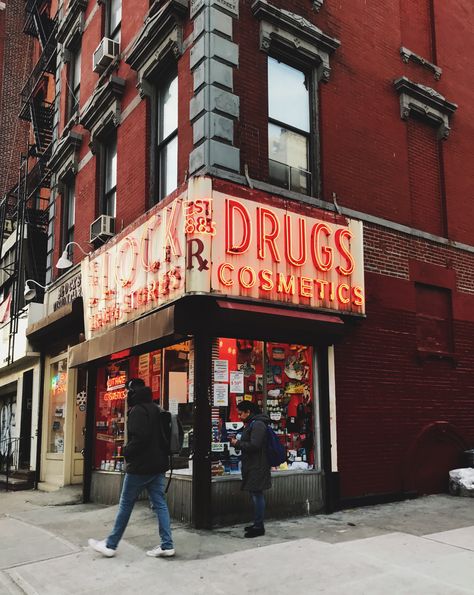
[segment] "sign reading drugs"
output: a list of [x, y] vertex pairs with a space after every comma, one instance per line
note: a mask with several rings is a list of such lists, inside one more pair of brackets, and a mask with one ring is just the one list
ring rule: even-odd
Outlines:
[[161, 203], [95, 253], [82, 262], [86, 333], [88, 338], [136, 318], [188, 293], [209, 293], [237, 298], [275, 302], [310, 308], [363, 314], [365, 309], [363, 273], [362, 224], [308, 206], [273, 198], [271, 203], [229, 196], [212, 190], [211, 179], [199, 178], [190, 181], [187, 192], [172, 200]]

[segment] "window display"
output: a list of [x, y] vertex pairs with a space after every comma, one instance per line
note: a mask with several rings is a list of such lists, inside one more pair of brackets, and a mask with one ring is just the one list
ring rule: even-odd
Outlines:
[[214, 347], [213, 371], [212, 445], [212, 474], [215, 476], [240, 472], [240, 453], [230, 446], [229, 438], [240, 433], [243, 426], [238, 420], [236, 407], [241, 400], [254, 401], [271, 419], [271, 426], [286, 449], [287, 461], [278, 470], [314, 469], [315, 463], [314, 431], [315, 427], [313, 386], [314, 382], [313, 347], [303, 345], [220, 338]]
[[98, 370], [96, 403], [94, 468], [101, 471], [116, 472], [124, 471], [125, 463], [122, 451], [126, 438], [127, 406], [125, 384], [129, 378], [140, 377], [152, 391], [153, 400], [163, 408], [173, 413], [177, 413], [183, 426], [185, 433], [183, 449], [179, 456], [174, 457], [174, 468], [188, 468], [192, 445], [193, 411], [193, 356], [192, 341], [187, 341], [162, 349], [116, 361], [112, 360], [103, 368]]
[[48, 423], [48, 452], [60, 454], [64, 453], [64, 425], [66, 417], [67, 383], [67, 359], [63, 359], [50, 365], [50, 376], [51, 380], [49, 406]]

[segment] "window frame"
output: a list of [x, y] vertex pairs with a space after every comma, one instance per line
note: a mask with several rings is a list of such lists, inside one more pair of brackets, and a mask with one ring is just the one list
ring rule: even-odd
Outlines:
[[[67, 83], [68, 87], [67, 100], [67, 122], [69, 120], [79, 113], [80, 101], [81, 75], [80, 77], [82, 62], [82, 47], [80, 43], [72, 50], [70, 50], [71, 57], [68, 64]], [[77, 67], [78, 57], [80, 61], [78, 81], [75, 81], [76, 65]]]
[[[117, 184], [118, 162], [117, 131], [113, 130], [103, 141], [100, 148], [100, 162], [99, 166], [100, 170], [100, 214], [108, 215], [115, 218], [117, 209]], [[108, 189], [106, 188], [108, 169], [108, 157], [111, 147], [115, 145], [115, 185]], [[112, 216], [108, 210], [109, 199], [114, 195], [114, 213]]]
[[[164, 152], [175, 139], [178, 143], [179, 119], [178, 107], [179, 105], [179, 82], [177, 70], [174, 68], [166, 70], [160, 78], [158, 82], [155, 83], [150, 107], [151, 111], [150, 124], [151, 135], [150, 136], [150, 168], [151, 172], [150, 187], [150, 201], [151, 205], [157, 204], [167, 196], [165, 187], [166, 177], [164, 174], [166, 162], [164, 158]], [[162, 132], [163, 112], [163, 97], [164, 89], [168, 89], [175, 79], [178, 85], [176, 105], [177, 117], [177, 124], [175, 129], [164, 138], [161, 139]], [[178, 168], [178, 157], [176, 160], [176, 171]], [[176, 183], [175, 190], [178, 186], [178, 177]]]
[[[123, 8], [121, 0], [107, 0], [106, 4], [105, 17], [105, 37], [113, 40], [120, 44], [121, 42], [121, 34], [122, 12], [122, 8]], [[113, 30], [111, 29], [112, 3], [115, 1], [120, 2], [120, 19]]]
[[[268, 143], [269, 131], [269, 125], [272, 124], [290, 131], [306, 138], [308, 142], [308, 165], [309, 181], [307, 193], [290, 188], [285, 188], [276, 184], [272, 180], [271, 184], [277, 187], [310, 197], [320, 195], [320, 178], [319, 157], [320, 151], [319, 128], [319, 102], [318, 93], [319, 89], [317, 69], [312, 65], [304, 62], [295, 58], [291, 58], [286, 55], [281, 55], [270, 53], [267, 56], [267, 122], [266, 129], [268, 180], [270, 180], [269, 164], [270, 158]], [[271, 59], [290, 67], [301, 72], [306, 78], [308, 82], [308, 109], [309, 133], [290, 125], [271, 117], [269, 105], [270, 99], [270, 92], [268, 75], [269, 67], [269, 61]]]
[[[68, 182], [64, 184], [62, 195], [62, 218], [61, 241], [61, 250], [64, 250], [67, 244], [74, 241], [75, 220], [76, 210], [76, 197], [75, 178], [71, 178]], [[70, 221], [71, 197], [72, 197], [74, 217], [73, 216], [72, 225], [69, 225]], [[72, 245], [68, 249], [68, 257], [72, 257]]]

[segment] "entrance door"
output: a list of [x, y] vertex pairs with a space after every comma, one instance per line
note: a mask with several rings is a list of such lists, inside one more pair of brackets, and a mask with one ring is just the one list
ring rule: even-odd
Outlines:
[[32, 406], [33, 372], [33, 370], [29, 370], [23, 374], [23, 388], [22, 395], [21, 418], [19, 457], [19, 468], [24, 469], [29, 469], [30, 467], [31, 444]]

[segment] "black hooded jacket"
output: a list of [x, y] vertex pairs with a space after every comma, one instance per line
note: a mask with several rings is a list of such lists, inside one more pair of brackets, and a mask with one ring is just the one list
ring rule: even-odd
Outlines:
[[169, 458], [164, 447], [160, 423], [160, 410], [153, 402], [150, 387], [138, 387], [129, 397], [130, 410], [129, 410], [127, 427], [128, 433], [128, 441], [124, 448], [124, 455], [126, 462], [126, 472], [131, 474], [146, 475], [152, 475], [164, 472], [169, 469]]
[[271, 420], [267, 415], [263, 414], [251, 415], [246, 421], [240, 440], [236, 445], [236, 449], [242, 450], [242, 480], [241, 489], [248, 491], [260, 491], [269, 489], [271, 486], [271, 471], [267, 456], [267, 427]]

